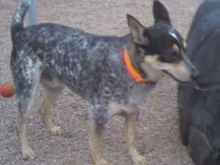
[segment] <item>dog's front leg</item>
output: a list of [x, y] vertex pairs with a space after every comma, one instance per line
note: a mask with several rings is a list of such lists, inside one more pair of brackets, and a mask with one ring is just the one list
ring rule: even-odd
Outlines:
[[93, 161], [95, 165], [108, 165], [108, 163], [103, 157], [103, 143], [102, 134], [104, 127], [103, 125], [100, 125], [95, 122], [90, 120], [89, 125], [89, 139], [90, 151]]
[[[132, 110], [127, 110], [129, 111], [125, 114], [125, 118], [127, 138], [128, 147], [130, 156], [131, 156], [132, 160], [135, 165], [146, 165], [146, 161], [144, 157], [138, 152], [136, 147], [135, 144], [135, 133], [137, 121], [139, 112], [137, 108], [135, 106], [131, 108], [136, 108]], [[132, 112], [133, 111], [135, 112]]]

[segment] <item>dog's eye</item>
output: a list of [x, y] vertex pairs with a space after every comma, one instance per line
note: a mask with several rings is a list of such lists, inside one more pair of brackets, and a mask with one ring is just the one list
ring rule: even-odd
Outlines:
[[176, 50], [171, 49], [171, 50], [164, 52], [159, 58], [160, 61], [162, 62], [171, 63], [178, 62], [181, 58], [181, 56], [180, 56], [178, 51]]

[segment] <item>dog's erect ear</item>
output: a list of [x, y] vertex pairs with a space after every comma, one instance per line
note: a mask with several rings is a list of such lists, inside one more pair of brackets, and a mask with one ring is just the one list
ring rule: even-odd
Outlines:
[[132, 36], [133, 41], [138, 44], [144, 45], [148, 45], [150, 41], [148, 36], [147, 34], [147, 30], [137, 19], [130, 15], [127, 15], [127, 19], [129, 28]]
[[153, 9], [153, 13], [155, 21], [155, 23], [162, 21], [167, 23], [170, 24], [171, 24], [171, 22], [168, 10], [166, 8], [159, 0], [154, 0]]

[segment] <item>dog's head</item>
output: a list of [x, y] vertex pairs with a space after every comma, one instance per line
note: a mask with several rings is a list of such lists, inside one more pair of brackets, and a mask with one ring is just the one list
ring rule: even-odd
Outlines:
[[158, 0], [154, 0], [153, 9], [154, 21], [155, 19], [154, 26], [146, 27], [140, 23], [137, 19], [130, 15], [127, 15], [128, 25], [129, 26], [132, 38], [132, 51], [133, 49], [132, 58], [135, 66], [144, 72], [150, 80], [157, 81], [161, 76], [163, 72], [169, 75], [177, 81], [184, 82], [190, 81], [199, 74], [196, 69], [185, 55], [184, 41], [179, 32], [172, 26], [168, 11], [164, 5], [160, 2]]

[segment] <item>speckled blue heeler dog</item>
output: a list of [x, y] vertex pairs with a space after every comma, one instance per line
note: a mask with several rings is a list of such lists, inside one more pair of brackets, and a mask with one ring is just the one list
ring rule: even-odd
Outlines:
[[147, 27], [143, 26], [138, 20], [127, 14], [128, 25], [130, 30], [129, 34], [121, 37], [113, 36], [100, 36], [88, 33], [81, 30], [56, 24], [49, 23], [36, 25], [27, 27], [23, 27], [23, 21], [30, 4], [30, 0], [23, 0], [22, 4], [18, 8], [14, 17], [11, 28], [13, 47], [11, 59], [11, 68], [16, 88], [16, 95], [18, 103], [18, 136], [20, 141], [22, 154], [24, 159], [29, 159], [34, 158], [34, 153], [29, 145], [26, 135], [25, 117], [25, 113], [33, 108], [33, 103], [40, 83], [44, 88], [45, 96], [40, 112], [44, 122], [51, 133], [56, 135], [62, 133], [61, 128], [55, 125], [53, 121], [52, 109], [57, 98], [65, 86], [86, 100], [90, 103], [89, 137], [89, 141], [92, 159], [96, 165], [104, 165], [108, 164], [103, 157], [101, 133], [107, 121], [116, 115], [121, 115], [125, 117], [129, 152], [135, 165], [146, 165], [144, 157], [140, 155], [135, 146], [135, 126], [140, 106], [145, 97], [165, 72], [176, 80], [182, 82], [187, 82], [197, 75], [197, 71], [187, 58], [184, 55], [183, 39], [172, 25], [167, 9], [157, 0], [154, 1], [153, 10], [155, 21], [154, 25]]

